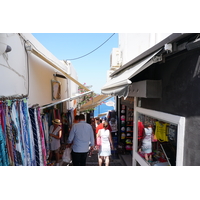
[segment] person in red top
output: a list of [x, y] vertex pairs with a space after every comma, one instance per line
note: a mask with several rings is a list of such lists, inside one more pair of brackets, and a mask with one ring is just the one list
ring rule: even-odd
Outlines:
[[144, 130], [144, 126], [142, 122], [139, 120], [138, 121], [138, 149], [140, 149], [142, 144], [143, 134]]

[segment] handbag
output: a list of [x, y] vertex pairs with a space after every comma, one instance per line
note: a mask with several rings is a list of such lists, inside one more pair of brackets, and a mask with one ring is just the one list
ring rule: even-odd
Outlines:
[[96, 141], [98, 146], [102, 145], [101, 144], [101, 140], [100, 131], [99, 129], [99, 136], [97, 137], [97, 141]]
[[97, 137], [97, 145], [100, 146], [101, 144], [101, 137], [99, 137], [101, 136]]
[[71, 159], [71, 150], [72, 152], [71, 146], [70, 148], [66, 148], [63, 154], [62, 158], [63, 162], [70, 163]]

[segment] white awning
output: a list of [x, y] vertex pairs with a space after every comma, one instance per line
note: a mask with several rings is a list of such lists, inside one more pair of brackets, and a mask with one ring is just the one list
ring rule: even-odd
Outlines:
[[80, 109], [80, 111], [84, 111], [90, 109], [92, 109], [96, 107], [101, 104], [102, 101], [105, 101], [113, 97], [111, 96], [103, 95], [99, 95], [95, 97], [91, 100], [85, 104], [84, 103]]
[[161, 61], [153, 58], [161, 49], [160, 50], [152, 54], [146, 58], [135, 64], [127, 69], [121, 71], [104, 85], [101, 90], [101, 93], [107, 95], [119, 96], [120, 97], [124, 96], [124, 97], [128, 96], [129, 88], [129, 86], [132, 82], [129, 80], [133, 77], [148, 67], [154, 63]]
[[70, 97], [66, 99], [64, 99], [54, 103], [46, 105], [40, 107], [40, 109], [44, 109], [55, 105], [58, 104], [68, 101], [71, 101], [75, 99], [79, 99], [78, 98], [93, 92], [94, 91], [87, 91], [87, 92], [71, 97]]

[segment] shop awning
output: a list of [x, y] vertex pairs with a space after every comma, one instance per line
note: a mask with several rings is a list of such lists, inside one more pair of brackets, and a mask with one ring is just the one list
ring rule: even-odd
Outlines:
[[112, 96], [103, 95], [99, 95], [95, 97], [91, 100], [85, 104], [81, 106], [83, 107], [80, 108], [80, 111], [82, 111], [94, 108], [99, 105], [101, 105], [99, 104], [103, 102], [102, 101], [110, 99]]
[[30, 51], [31, 52], [38, 57], [44, 61], [49, 64], [54, 68], [63, 74], [64, 76], [72, 81], [78, 85], [82, 88], [87, 91], [91, 91], [88, 88], [79, 82], [71, 76], [63, 69], [59, 66], [60, 65], [54, 62], [50, 59], [48, 58], [35, 48], [30, 41], [26, 41], [26, 47], [27, 51]]
[[79, 99], [78, 98], [91, 93], [94, 91], [88, 91], [86, 92], [85, 92], [81, 94], [71, 97], [70, 97], [66, 99], [64, 99], [54, 103], [46, 105], [40, 107], [40, 109], [44, 109], [55, 105], [58, 104], [68, 101], [71, 101], [75, 99]]
[[121, 97], [124, 96], [124, 97], [128, 96], [129, 90], [129, 85], [132, 83], [130, 79], [148, 67], [154, 63], [160, 61], [160, 57], [154, 57], [161, 49], [157, 51], [139, 62], [121, 71], [110, 80], [102, 87], [101, 92], [102, 94], [107, 95], [117, 96]]

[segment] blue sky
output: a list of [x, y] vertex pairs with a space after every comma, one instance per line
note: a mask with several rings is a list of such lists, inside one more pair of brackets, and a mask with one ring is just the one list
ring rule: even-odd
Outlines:
[[[68, 60], [80, 57], [92, 51], [98, 47], [108, 39], [113, 33], [32, 33], [35, 38], [46, 48], [55, 56], [60, 60]], [[102, 88], [106, 82], [107, 71], [109, 70], [110, 66], [110, 54], [113, 48], [118, 48], [118, 35], [116, 32], [107, 42], [95, 51], [88, 55], [82, 58], [74, 60], [70, 60], [77, 73], [78, 77], [78, 81], [83, 84], [84, 82], [87, 85], [93, 85], [92, 90], [100, 95]]]

